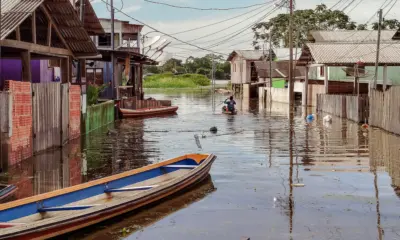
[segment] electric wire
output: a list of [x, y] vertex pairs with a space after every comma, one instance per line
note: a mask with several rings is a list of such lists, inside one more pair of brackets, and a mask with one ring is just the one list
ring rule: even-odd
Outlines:
[[[232, 10], [243, 9], [252, 8], [257, 6], [261, 6], [265, 4], [266, 4], [265, 2], [263, 3], [254, 4], [246, 6], [237, 7], [227, 8], [201, 8], [185, 6], [180, 6], [166, 3], [149, 0], [143, 0], [146, 2], [155, 4], [162, 5], [175, 8], [186, 9], [196, 10], [209, 11], [223, 11]], [[269, 1], [269, 2], [266, 3], [273, 3], [275, 1]]]

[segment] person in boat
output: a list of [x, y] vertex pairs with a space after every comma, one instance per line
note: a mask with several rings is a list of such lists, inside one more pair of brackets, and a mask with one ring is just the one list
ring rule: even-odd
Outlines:
[[235, 111], [235, 107], [236, 103], [233, 98], [233, 96], [230, 96], [230, 98], [225, 100], [225, 102], [223, 103], [227, 104], [227, 107], [228, 111], [233, 112]]

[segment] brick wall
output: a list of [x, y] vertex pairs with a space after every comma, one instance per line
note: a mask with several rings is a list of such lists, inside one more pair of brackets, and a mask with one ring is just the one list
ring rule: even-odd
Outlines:
[[80, 126], [81, 122], [81, 90], [79, 85], [70, 85], [69, 96], [69, 136], [70, 140], [77, 138], [80, 136], [81, 132]]
[[10, 148], [9, 157], [8, 161], [11, 165], [19, 162], [23, 159], [28, 158], [32, 156], [32, 105], [31, 84], [28, 82], [12, 81], [8, 80], [5, 84], [5, 90], [11, 92], [13, 100], [12, 113], [12, 135], [10, 139]]

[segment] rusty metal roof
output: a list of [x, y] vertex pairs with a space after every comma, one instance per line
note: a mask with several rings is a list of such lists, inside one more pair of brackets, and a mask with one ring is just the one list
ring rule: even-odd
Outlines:
[[[376, 44], [372, 43], [307, 43], [300, 59], [303, 65], [305, 61], [320, 64], [345, 65], [353, 65], [359, 61], [363, 62], [366, 64], [374, 64], [376, 59]], [[380, 49], [380, 53], [379, 64], [400, 65], [400, 43], [396, 42], [391, 43], [382, 43]]]
[[[284, 60], [286, 61], [273, 61], [272, 64], [272, 78], [287, 78], [289, 73], [289, 61]], [[269, 78], [270, 76], [270, 72], [269, 61], [256, 61], [255, 64], [258, 74], [259, 78]], [[298, 66], [294, 69], [293, 74], [294, 72], [294, 77], [301, 77], [305, 75], [305, 68], [300, 66]]]
[[[1, 0], [1, 12], [2, 22], [0, 32], [1, 32], [1, 36], [0, 40], [3, 40], [28, 18], [37, 9], [42, 5], [49, 13], [53, 21], [60, 32], [61, 37], [65, 39], [66, 43], [75, 56], [91, 56], [99, 54], [95, 45], [84, 28], [74, 8], [69, 0]], [[38, 36], [38, 38], [45, 38], [45, 36]], [[39, 25], [40, 21], [35, 23]]]
[[[370, 30], [364, 30], [360, 31], [352, 30], [354, 31], [344, 30], [339, 30], [337, 31], [311, 31], [310, 33], [311, 35], [309, 39], [312, 42], [318, 43], [325, 42], [348, 42], [352, 43], [357, 42], [357, 43], [364, 42], [377, 42], [378, 31]], [[393, 38], [397, 30], [382, 30], [381, 33], [381, 42], [393, 42], [392, 38]]]
[[[101, 24], [99, 19], [96, 14], [90, 1], [89, 0], [85, 0], [84, 9], [85, 14], [84, 17], [84, 26], [86, 31], [91, 35], [100, 35], [105, 34], [105, 32]], [[71, 0], [75, 2], [75, 6], [79, 7], [77, 12], [79, 13], [80, 0]]]

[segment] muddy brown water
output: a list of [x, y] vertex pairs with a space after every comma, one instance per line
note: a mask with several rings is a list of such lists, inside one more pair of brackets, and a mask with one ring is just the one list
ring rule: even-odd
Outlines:
[[[188, 153], [206, 152], [218, 155], [210, 174], [210, 178], [186, 192], [175, 195], [157, 204], [59, 238], [64, 239], [199, 239], [240, 239], [244, 236], [253, 239], [400, 239], [400, 138], [378, 129], [363, 130], [353, 122], [337, 118], [330, 124], [323, 124], [322, 115], [308, 124], [302, 116], [301, 108], [297, 108], [294, 119], [289, 122], [287, 105], [274, 103], [270, 106], [260, 106], [254, 101], [238, 101], [239, 114], [233, 116], [220, 114], [221, 102], [226, 96], [218, 95], [215, 113], [211, 106], [211, 96], [209, 92], [170, 91], [147, 93], [157, 99], [169, 99], [180, 107], [177, 115], [167, 117], [120, 121], [95, 131], [79, 140], [70, 143], [62, 150], [44, 153], [9, 168], [0, 175], [0, 181], [16, 184], [19, 188], [14, 198], [23, 198], [92, 180]], [[213, 134], [208, 131], [211, 126], [218, 127], [218, 134]], [[195, 133], [199, 136], [196, 142]]]

